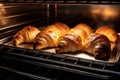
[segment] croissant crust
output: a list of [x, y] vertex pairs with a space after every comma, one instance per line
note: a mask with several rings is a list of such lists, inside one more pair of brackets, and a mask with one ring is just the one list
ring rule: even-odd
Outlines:
[[75, 27], [71, 28], [67, 34], [59, 38], [57, 45], [56, 51], [57, 53], [61, 53], [74, 52], [82, 50], [83, 46], [85, 43], [85, 41], [88, 36], [92, 31], [92, 29], [90, 27], [83, 23], [76, 25]]
[[58, 38], [62, 36], [68, 32], [69, 28], [66, 24], [59, 22], [57, 22], [51, 25], [46, 26], [43, 30], [41, 30], [40, 34], [39, 32], [35, 39], [33, 44], [33, 48], [36, 49], [41, 49], [51, 47], [56, 47], [58, 39]]
[[109, 59], [111, 51], [110, 42], [108, 38], [104, 35], [95, 33], [91, 33], [88, 37], [86, 41], [86, 43], [84, 47], [84, 51], [94, 56], [96, 59], [107, 60]]
[[29, 42], [33, 42], [33, 41], [35, 37], [40, 31], [40, 30], [33, 26], [28, 26], [24, 28], [17, 33], [16, 34], [13, 38], [13, 40], [12, 40], [14, 45], [18, 45], [22, 43], [27, 42], [28, 43]]
[[106, 36], [111, 42], [113, 42], [117, 43], [119, 39], [119, 37], [117, 33], [112, 27], [106, 26], [102, 26], [98, 28], [95, 33], [102, 34]]

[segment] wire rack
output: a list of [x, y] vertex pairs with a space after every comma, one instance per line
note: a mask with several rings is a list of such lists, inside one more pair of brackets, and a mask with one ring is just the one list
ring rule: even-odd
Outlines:
[[[93, 79], [102, 80], [99, 78], [93, 77], [95, 78], [88, 76], [89, 77], [85, 77], [85, 75], [80, 75], [76, 73], [73, 73], [62, 70], [60, 70], [48, 67], [40, 65], [34, 65], [30, 63], [28, 63], [24, 61], [24, 62], [19, 60], [11, 59], [5, 56], [1, 58], [0, 61], [1, 66], [0, 67], [0, 78], [3, 80], [28, 80], [28, 79], [31, 80], [64, 80], [62, 79], [69, 80], [77, 80], [81, 79], [86, 80], [90, 80], [91, 78]], [[107, 76], [106, 79], [104, 75], [104, 80], [107, 80], [108, 78]], [[103, 77], [102, 75], [101, 77]]]
[[[64, 55], [48, 53], [46, 52], [40, 52], [32, 50], [25, 49], [14, 47], [7, 46], [3, 45], [0, 46], [0, 51], [2, 52], [1, 54], [8, 59], [10, 59], [10, 60], [6, 60], [7, 61], [7, 63], [3, 62], [6, 61], [4, 59], [2, 63], [1, 61], [0, 65], [2, 65], [1, 68], [9, 70], [15, 72], [15, 70], [16, 70], [24, 72], [26, 73], [26, 71], [27, 69], [28, 71], [27, 73], [29, 73], [33, 72], [37, 69], [38, 69], [37, 67], [29, 69], [30, 68], [29, 64], [28, 67], [24, 68], [24, 64], [20, 64], [19, 62], [14, 62], [16, 61], [20, 61], [26, 63], [31, 64], [35, 66], [42, 66], [47, 67], [53, 69], [65, 71], [70, 72], [77, 74], [81, 74], [87, 76], [95, 77], [97, 78], [110, 79], [111, 77], [114, 78], [117, 76], [119, 76], [120, 74], [119, 66], [120, 66], [119, 62], [118, 62], [111, 66], [106, 63], [97, 64], [97, 62], [90, 60], [86, 61], [86, 60], [80, 58], [76, 58]], [[21, 65], [20, 70], [17, 68], [20, 68], [15, 66], [18, 65], [16, 64]], [[8, 62], [11, 60], [13, 60], [15, 61]], [[39, 78], [41, 76], [35, 76]], [[39, 72], [42, 74], [44, 73]], [[24, 75], [28, 75], [26, 74], [24, 74]], [[46, 72], [48, 71], [43, 71]], [[21, 72], [19, 73], [22, 74]], [[6, 68], [7, 67], [9, 68]], [[34, 71], [31, 71], [32, 70]], [[32, 72], [29, 72], [30, 71]]]

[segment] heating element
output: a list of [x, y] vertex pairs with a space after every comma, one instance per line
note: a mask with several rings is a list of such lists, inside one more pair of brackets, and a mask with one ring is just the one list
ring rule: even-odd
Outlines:
[[[112, 25], [119, 32], [120, 32], [119, 25], [120, 17], [118, 14], [120, 13], [120, 9], [119, 2], [114, 0], [114, 1], [109, 0], [103, 1], [96, 1], [80, 0], [82, 1], [76, 0], [68, 0], [70, 1], [62, 0], [57, 0], [59, 1], [53, 0], [1, 0], [0, 9], [0, 62], [0, 79], [5, 80], [58, 80], [80, 80], [78, 79], [89, 80], [93, 79], [98, 80], [118, 80], [120, 77], [120, 63], [119, 56], [117, 61], [112, 63], [111, 63], [104, 61], [91, 60], [67, 55], [59, 54], [54, 54], [50, 52], [38, 51], [32, 49], [26, 48], [17, 47], [9, 45], [14, 34], [15, 34], [24, 27], [28, 25], [33, 25], [40, 29], [49, 24], [51, 24], [57, 21], [60, 21], [65, 23], [71, 27], [75, 26], [77, 23], [82, 22], [89, 24], [92, 28], [92, 29], [96, 29], [99, 26], [104, 24], [107, 25]], [[108, 7], [105, 9], [112, 8], [114, 13], [108, 14], [110, 15], [114, 15], [116, 16], [112, 17], [101, 17], [101, 15], [90, 16], [92, 14], [90, 9], [96, 10], [97, 9], [101, 9], [106, 8], [104, 7]], [[120, 53], [120, 49], [113, 51], [119, 53]], [[113, 18], [116, 17], [115, 19]], [[98, 19], [95, 18], [100, 18]]]

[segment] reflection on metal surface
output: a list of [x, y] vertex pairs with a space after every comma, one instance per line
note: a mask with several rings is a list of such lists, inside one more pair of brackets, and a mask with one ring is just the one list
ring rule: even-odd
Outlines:
[[0, 16], [6, 13], [5, 9], [3, 8], [3, 4], [0, 4]]
[[117, 10], [113, 8], [114, 9], [110, 8], [105, 8], [104, 10], [103, 8], [102, 14], [104, 18], [102, 19], [107, 20], [110, 18], [112, 18], [112, 19], [117, 17], [118, 15], [118, 10]]
[[55, 20], [57, 20], [58, 14], [58, 5], [56, 3], [54, 9], [55, 7]]
[[[45, 8], [47, 7], [43, 4], [44, 5], [34, 4], [11, 4], [13, 5], [4, 3], [2, 4], [0, 4], [0, 30], [5, 29], [14, 25], [21, 24], [21, 23], [32, 24], [33, 24], [33, 23], [33, 22], [31, 23], [31, 21], [42, 21], [46, 19], [46, 17], [42, 17], [47, 15], [46, 12], [47, 12]], [[35, 23], [34, 24], [38, 24], [39, 23]], [[41, 23], [43, 22], [39, 22]]]
[[3, 4], [0, 4], [0, 25], [4, 25], [8, 23], [8, 19], [1, 19], [5, 17], [6, 11]]
[[119, 15], [119, 11], [118, 8], [111, 6], [101, 6], [97, 7], [91, 7], [91, 13], [92, 13], [94, 17], [98, 17], [103, 20], [105, 21], [112, 20], [116, 19]]

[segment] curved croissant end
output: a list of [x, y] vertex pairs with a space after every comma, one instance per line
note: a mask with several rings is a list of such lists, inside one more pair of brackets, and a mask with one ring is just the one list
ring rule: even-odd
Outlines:
[[33, 42], [33, 49], [36, 49], [37, 50], [45, 48], [54, 46], [56, 44], [53, 44], [54, 42], [51, 37], [44, 32], [40, 31], [42, 32], [38, 33]]
[[95, 57], [95, 59], [104, 60], [108, 60], [110, 56], [110, 47], [104, 44], [98, 44], [94, 46], [94, 54], [96, 54]]
[[80, 37], [75, 35], [67, 34], [63, 37], [62, 37], [58, 40], [58, 44], [56, 49], [56, 53], [62, 53], [73, 52], [80, 51], [82, 48], [82, 42]]
[[12, 40], [14, 45], [18, 45], [25, 42], [33, 42], [33, 41], [35, 37], [40, 31], [40, 30], [33, 26], [28, 26], [24, 28], [17, 33], [13, 38], [13, 40]]
[[64, 53], [65, 51], [65, 53], [69, 51], [70, 46], [68, 45], [70, 45], [69, 42], [65, 41], [67, 40], [63, 40], [59, 42], [56, 49], [56, 53]]
[[47, 47], [48, 43], [45, 38], [40, 38], [40, 39], [33, 42], [34, 46], [33, 44], [33, 49], [37, 50], [42, 49], [46, 47]]
[[84, 51], [94, 56], [96, 60], [97, 59], [104, 60], [108, 60], [110, 56], [111, 50], [110, 42], [108, 38], [105, 36], [101, 34], [93, 33], [89, 35], [86, 41], [85, 48], [85, 50]]
[[17, 35], [15, 35], [12, 41], [13, 43], [13, 45], [18, 46], [16, 45], [20, 45], [19, 44], [24, 42], [24, 39], [21, 33], [17, 33]]

